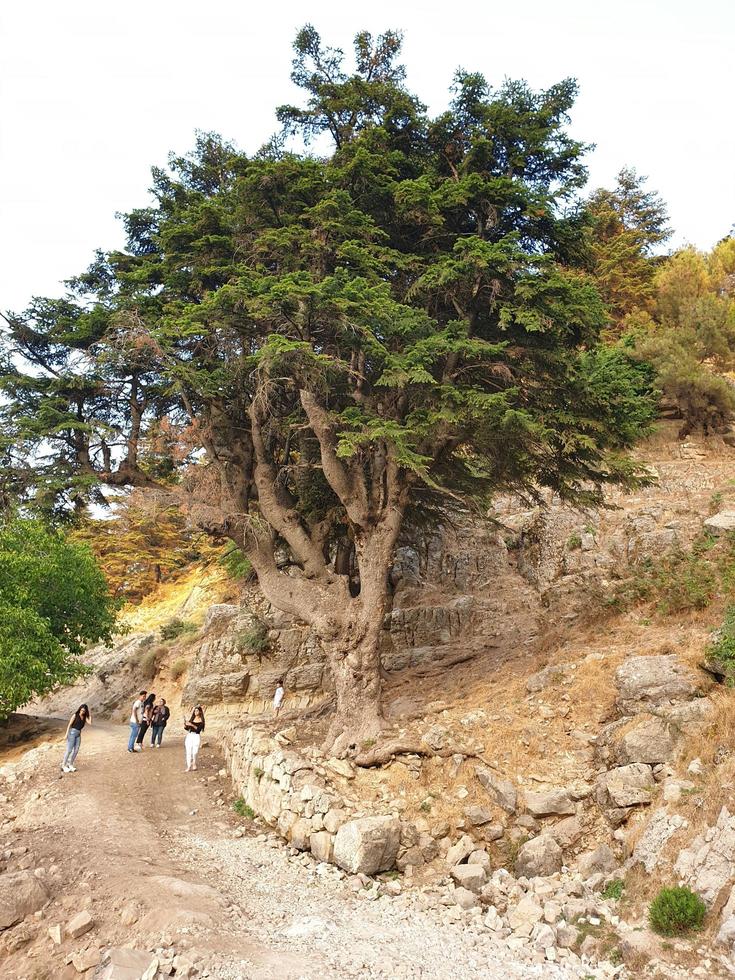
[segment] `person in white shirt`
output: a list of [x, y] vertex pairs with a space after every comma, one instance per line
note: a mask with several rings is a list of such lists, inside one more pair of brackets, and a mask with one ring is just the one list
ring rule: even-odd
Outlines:
[[274, 716], [278, 717], [282, 705], [284, 694], [283, 679], [278, 679], [273, 701]]
[[130, 720], [130, 734], [128, 748], [129, 753], [135, 752], [136, 741], [139, 733], [143, 715], [143, 703], [147, 694], [146, 690], [142, 690], [133, 704]]

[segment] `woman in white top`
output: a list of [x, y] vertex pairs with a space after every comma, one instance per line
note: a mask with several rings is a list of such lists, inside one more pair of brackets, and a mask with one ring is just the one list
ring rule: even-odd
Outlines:
[[278, 679], [277, 685], [273, 700], [274, 713], [276, 717], [278, 716], [283, 702], [284, 694], [283, 679]]

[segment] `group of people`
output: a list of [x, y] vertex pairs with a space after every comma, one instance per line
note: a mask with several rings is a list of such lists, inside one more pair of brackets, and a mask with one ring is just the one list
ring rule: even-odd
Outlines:
[[[141, 690], [132, 707], [130, 722], [130, 734], [128, 744], [128, 752], [142, 751], [145, 736], [149, 728], [151, 729], [151, 747], [160, 748], [162, 744], [163, 734], [170, 717], [170, 711], [164, 698], [156, 698], [156, 694]], [[205, 717], [202, 705], [196, 705], [188, 718], [184, 722], [185, 738], [186, 772], [197, 770], [196, 762], [201, 742], [201, 735], [205, 727]]]
[[151, 746], [155, 748], [161, 748], [163, 734], [170, 716], [170, 711], [164, 698], [156, 699], [155, 693], [148, 693], [142, 689], [133, 704], [130, 722], [130, 735], [128, 745], [128, 752], [142, 751], [144, 739], [147, 731], [151, 729]]
[[[127, 751], [133, 753], [142, 751], [146, 733], [151, 730], [150, 745], [154, 748], [161, 748], [164, 732], [171, 715], [165, 699], [141, 689], [133, 704], [129, 723], [130, 729]], [[81, 732], [87, 724], [92, 724], [91, 712], [87, 704], [81, 704], [68, 721], [66, 733], [66, 748], [61, 768], [64, 773], [76, 772], [74, 764], [81, 744]], [[205, 727], [205, 718], [202, 706], [196, 704], [188, 718], [184, 719], [185, 740], [186, 772], [197, 770], [197, 757], [201, 743], [201, 735]], [[284, 697], [283, 679], [278, 678], [273, 701], [274, 716], [279, 716]]]

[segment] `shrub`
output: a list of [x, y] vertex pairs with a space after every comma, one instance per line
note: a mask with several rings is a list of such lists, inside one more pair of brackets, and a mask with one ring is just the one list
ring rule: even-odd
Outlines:
[[142, 677], [151, 678], [155, 675], [157, 664], [158, 648], [153, 648], [146, 651], [137, 663], [137, 667]]
[[173, 640], [182, 635], [190, 634], [197, 631], [197, 627], [191, 622], [182, 620], [179, 618], [173, 618], [161, 627], [160, 632], [161, 639], [165, 641]]
[[622, 896], [624, 888], [624, 882], [620, 879], [614, 879], [608, 883], [602, 893], [602, 898], [610, 900], [619, 900]]
[[254, 620], [251, 626], [241, 632], [238, 637], [238, 644], [241, 650], [255, 654], [262, 654], [267, 652], [270, 648], [270, 641], [268, 637], [268, 629], [265, 623], [259, 620]]
[[187, 671], [189, 664], [185, 658], [179, 658], [173, 662], [170, 667], [170, 675], [172, 680], [176, 681]]
[[727, 608], [722, 626], [716, 631], [707, 651], [707, 658], [713, 668], [721, 672], [728, 686], [735, 686], [735, 603]]
[[226, 571], [229, 577], [236, 580], [247, 580], [252, 578], [253, 574], [252, 564], [239, 548], [234, 543], [230, 543], [226, 548], [223, 554], [218, 558], [218, 562]]
[[661, 935], [670, 936], [681, 935], [691, 931], [699, 931], [702, 927], [706, 912], [706, 906], [700, 897], [686, 887], [661, 888], [649, 908], [649, 921], [653, 930]]
[[570, 550], [577, 550], [581, 549], [582, 543], [581, 536], [578, 534], [572, 534], [567, 541], [567, 548]]
[[246, 803], [242, 797], [239, 797], [233, 802], [232, 807], [235, 812], [242, 817], [251, 820], [255, 818], [255, 811]]

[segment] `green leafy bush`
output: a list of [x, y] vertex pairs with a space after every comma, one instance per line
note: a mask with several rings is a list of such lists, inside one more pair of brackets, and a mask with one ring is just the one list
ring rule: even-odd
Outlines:
[[624, 882], [620, 879], [614, 879], [608, 883], [602, 893], [602, 898], [609, 900], [619, 900], [622, 896], [624, 888]]
[[254, 819], [256, 815], [253, 809], [246, 803], [242, 797], [239, 797], [233, 802], [232, 807], [237, 814], [242, 817], [250, 820]]
[[649, 921], [653, 930], [661, 935], [674, 936], [701, 929], [706, 915], [706, 906], [700, 897], [686, 887], [661, 888], [649, 908]]
[[716, 631], [707, 651], [707, 659], [713, 668], [721, 672], [728, 686], [735, 686], [735, 604], [731, 604], [726, 611], [722, 626]]
[[185, 658], [179, 658], [171, 664], [169, 671], [172, 680], [176, 681], [187, 671], [189, 664]]
[[268, 637], [268, 629], [265, 623], [259, 620], [255, 620], [251, 626], [241, 632], [238, 637], [238, 644], [241, 650], [249, 653], [258, 654], [266, 653], [270, 648], [270, 641]]
[[230, 543], [219, 557], [218, 562], [226, 571], [230, 578], [237, 580], [247, 580], [253, 577], [253, 570], [251, 562], [244, 554], [234, 543]]
[[165, 641], [173, 640], [183, 635], [194, 633], [197, 631], [196, 625], [188, 621], [181, 620], [180, 618], [173, 618], [161, 627], [160, 632], [161, 639]]
[[79, 657], [87, 645], [100, 641], [109, 642], [113, 634], [118, 603], [110, 594], [105, 578], [88, 547], [68, 540], [63, 534], [47, 527], [41, 521], [17, 520], [0, 527], [0, 720], [33, 697], [48, 693], [57, 683], [70, 683], [87, 671]]

